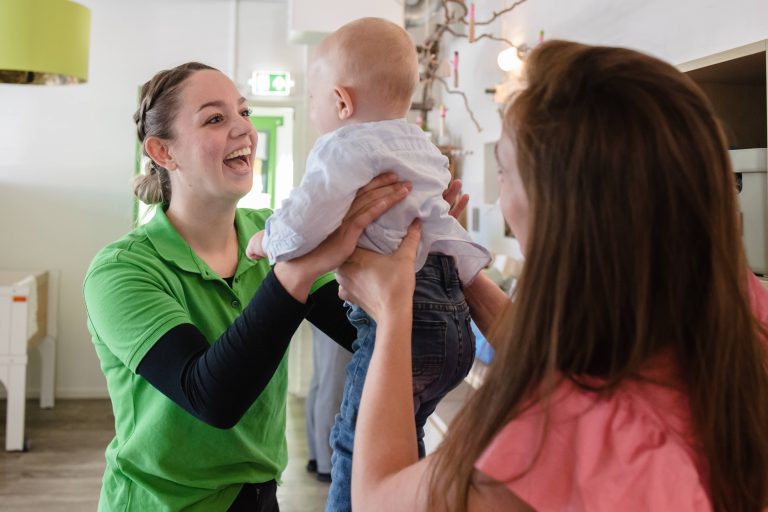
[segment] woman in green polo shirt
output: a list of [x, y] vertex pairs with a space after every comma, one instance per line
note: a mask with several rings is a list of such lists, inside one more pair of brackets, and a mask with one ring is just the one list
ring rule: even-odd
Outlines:
[[301, 258], [269, 267], [265, 260], [251, 261], [243, 255], [249, 236], [262, 229], [270, 211], [237, 209], [235, 204], [251, 189], [253, 161], [257, 138], [245, 100], [227, 77], [215, 69], [194, 62], [160, 72], [142, 87], [140, 107], [135, 116], [139, 140], [152, 162], [147, 174], [138, 180], [135, 193], [145, 202], [161, 204], [152, 220], [101, 250], [92, 261], [83, 286], [89, 326], [113, 404], [116, 434], [106, 450], [106, 467], [98, 510], [201, 510], [205, 511], [250, 510], [278, 511], [274, 490], [287, 461], [285, 430], [287, 343], [305, 317], [341, 344], [351, 344], [356, 332], [345, 320], [336, 282], [326, 274], [350, 256], [364, 227], [408, 194], [408, 187], [392, 175], [381, 175], [362, 190], [341, 227], [322, 246]]

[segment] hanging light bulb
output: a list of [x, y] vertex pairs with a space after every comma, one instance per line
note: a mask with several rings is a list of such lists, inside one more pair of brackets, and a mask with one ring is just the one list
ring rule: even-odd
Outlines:
[[90, 9], [69, 0], [0, 0], [0, 83], [25, 84], [63, 84], [82, 83], [87, 81], [90, 31]]
[[498, 66], [504, 71], [513, 73], [516, 75], [520, 75], [524, 66], [524, 62], [521, 57], [519, 49], [516, 47], [511, 47], [502, 51], [498, 54], [497, 61]]

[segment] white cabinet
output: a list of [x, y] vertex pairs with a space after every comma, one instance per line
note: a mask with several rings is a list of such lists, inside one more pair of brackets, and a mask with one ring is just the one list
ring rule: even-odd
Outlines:
[[5, 445], [7, 451], [25, 450], [24, 436], [28, 353], [37, 348], [41, 357], [42, 368], [41, 375], [40, 408], [54, 407], [55, 369], [55, 341], [57, 334], [58, 273], [54, 271], [0, 271], [0, 382], [7, 390]]
[[289, 38], [290, 42], [311, 44], [318, 42], [327, 35], [346, 23], [362, 17], [381, 17], [402, 26], [404, 22], [404, 3], [396, 1], [364, 2], [357, 0], [289, 0], [288, 18], [289, 30]]
[[742, 217], [742, 228], [746, 254], [752, 270], [757, 274], [768, 275], [768, 166], [766, 155], [768, 144], [768, 116], [766, 76], [766, 68], [768, 41], [765, 40], [698, 59], [679, 65], [678, 68], [696, 82], [710, 100], [720, 120], [729, 144], [733, 166], [736, 173]]

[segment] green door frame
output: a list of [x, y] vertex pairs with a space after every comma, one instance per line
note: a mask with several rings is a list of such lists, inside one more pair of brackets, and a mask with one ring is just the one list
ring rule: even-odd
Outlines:
[[250, 119], [256, 130], [268, 133], [267, 142], [267, 164], [266, 169], [261, 170], [267, 172], [267, 189], [265, 192], [269, 194], [270, 198], [270, 208], [275, 209], [275, 192], [276, 154], [277, 128], [283, 126], [284, 122], [283, 116], [251, 116]]

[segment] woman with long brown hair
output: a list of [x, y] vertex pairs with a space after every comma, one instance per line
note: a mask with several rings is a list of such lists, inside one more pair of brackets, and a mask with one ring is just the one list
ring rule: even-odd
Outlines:
[[378, 322], [377, 344], [367, 378], [358, 424], [353, 471], [353, 503], [356, 510], [762, 510], [768, 503], [768, 383], [764, 331], [752, 311], [766, 296], [748, 269], [741, 241], [735, 183], [725, 141], [710, 104], [696, 86], [672, 66], [636, 51], [555, 41], [540, 44], [527, 61], [527, 87], [513, 99], [504, 115], [503, 133], [497, 147], [502, 212], [527, 256], [513, 304], [479, 279], [466, 293], [481, 328], [498, 316], [491, 333], [497, 352], [483, 385], [468, 401], [435, 454], [418, 463], [409, 424], [410, 324], [411, 263], [419, 229], [413, 227], [398, 253], [388, 258], [358, 250], [340, 271], [341, 296], [363, 305]]

